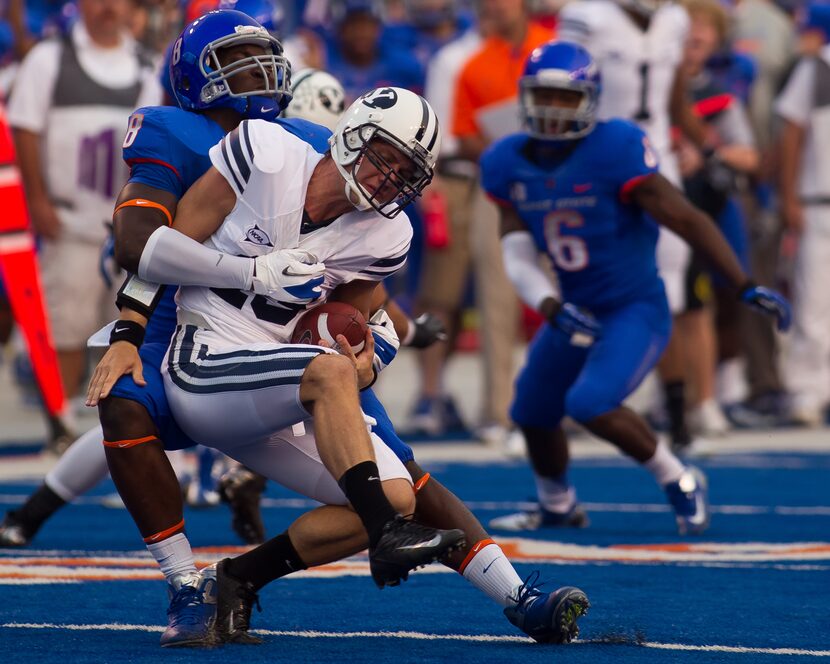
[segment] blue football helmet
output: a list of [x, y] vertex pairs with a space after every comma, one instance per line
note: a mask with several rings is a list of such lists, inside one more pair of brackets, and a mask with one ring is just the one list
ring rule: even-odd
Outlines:
[[[519, 94], [522, 120], [527, 133], [535, 138], [545, 140], [572, 140], [582, 138], [592, 131], [596, 123], [596, 115], [601, 85], [599, 70], [595, 62], [583, 47], [573, 43], [552, 41], [537, 48], [531, 53], [519, 82]], [[537, 94], [545, 90], [565, 90], [581, 93], [581, 98], [576, 108], [540, 102], [537, 98]]]
[[218, 5], [217, 9], [230, 9], [239, 11], [253, 18], [272, 34], [279, 34], [284, 18], [284, 10], [281, 3], [277, 0], [221, 0]]
[[[192, 111], [223, 107], [232, 108], [247, 118], [273, 120], [291, 100], [290, 81], [290, 64], [284, 56], [281, 43], [255, 20], [242, 12], [234, 10], [214, 10], [200, 17], [188, 25], [173, 45], [170, 63], [170, 78], [176, 100], [181, 108]], [[218, 55], [222, 49], [250, 43], [263, 46], [263, 55], [250, 56], [222, 65]], [[263, 88], [246, 92], [234, 93], [230, 87], [233, 76], [252, 69], [260, 71]]]

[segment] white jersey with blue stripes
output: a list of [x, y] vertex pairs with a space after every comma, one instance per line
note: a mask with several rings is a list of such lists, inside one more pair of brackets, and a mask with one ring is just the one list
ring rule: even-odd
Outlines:
[[[307, 143], [278, 125], [259, 120], [249, 120], [242, 123], [210, 150], [211, 163], [224, 177], [237, 195], [237, 203], [218, 230], [204, 244], [228, 254], [255, 257], [280, 249], [299, 248], [310, 252], [327, 266], [321, 302], [340, 284], [358, 280], [380, 281], [404, 266], [412, 235], [411, 224], [404, 213], [390, 220], [372, 211], [352, 211], [324, 226], [303, 227], [303, 214], [307, 186], [315, 167], [324, 156]], [[180, 311], [195, 314], [207, 323], [210, 338], [202, 341], [214, 347], [235, 346], [245, 342], [288, 343], [297, 321], [307, 308], [289, 308], [250, 292], [187, 286], [180, 288], [177, 299]]]

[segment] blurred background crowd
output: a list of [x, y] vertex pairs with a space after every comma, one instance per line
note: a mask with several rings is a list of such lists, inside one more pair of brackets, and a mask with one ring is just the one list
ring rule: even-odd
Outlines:
[[[563, 0], [207, 0], [3, 0], [0, 27], [0, 89], [13, 133], [33, 231], [38, 237], [41, 278], [65, 391], [73, 399], [83, 392], [89, 364], [86, 338], [114, 316], [114, 291], [122, 281], [104, 252], [114, 198], [128, 174], [120, 150], [128, 116], [136, 106], [170, 103], [164, 54], [185, 23], [218, 6], [236, 8], [253, 16], [282, 41], [295, 73], [307, 66], [330, 72], [344, 84], [346, 105], [370, 88], [393, 84], [424, 94], [439, 115], [445, 135], [436, 179], [409, 215], [416, 233], [406, 275], [388, 286], [413, 317], [428, 312], [442, 320], [449, 338], [417, 352], [418, 394], [405, 421], [395, 422], [404, 434], [445, 438], [472, 436], [496, 446], [509, 445], [512, 427], [508, 417], [516, 355], [541, 321], [521, 306], [503, 270], [495, 209], [478, 186], [477, 159], [490, 142], [519, 128], [516, 95], [525, 58], [562, 29]], [[705, 123], [708, 136], [703, 149], [676, 128], [671, 142], [687, 196], [716, 219], [758, 283], [784, 289], [795, 300], [795, 331], [782, 347], [770, 321], [737, 305], [734, 296], [693, 256], [685, 267], [686, 306], [675, 312], [678, 354], [661, 367], [661, 387], [649, 407], [651, 420], [681, 445], [698, 436], [720, 436], [734, 427], [824, 424], [830, 392], [830, 293], [823, 278], [830, 264], [830, 126], [830, 5], [792, 0], [687, 0], [688, 27], [682, 69], [690, 106]], [[463, 418], [445, 379], [448, 361], [458, 352], [475, 352], [483, 365], [481, 411], [476, 418]], [[33, 382], [8, 307], [0, 289], [0, 340], [23, 390]], [[572, 0], [571, 4], [591, 4], [605, 0]], [[649, 0], [618, 0], [623, 6]]]

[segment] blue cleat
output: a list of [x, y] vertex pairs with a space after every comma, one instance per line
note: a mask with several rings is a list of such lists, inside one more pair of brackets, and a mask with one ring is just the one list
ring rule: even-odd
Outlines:
[[698, 468], [689, 466], [677, 481], [668, 484], [664, 487], [669, 503], [674, 507], [679, 534], [684, 535], [699, 535], [706, 531], [710, 522], [710, 510], [708, 500], [708, 491], [706, 478]]
[[537, 584], [539, 577], [539, 571], [532, 573], [518, 589], [515, 606], [510, 606], [504, 609], [504, 614], [510, 622], [539, 643], [554, 643], [558, 644], [569, 643], [579, 635], [578, 619], [587, 613], [590, 604], [587, 597], [583, 591], [574, 587], [563, 587], [551, 593], [542, 592]]
[[586, 528], [590, 523], [587, 514], [579, 503], [575, 503], [567, 512], [560, 513], [549, 511], [540, 506], [533, 510], [506, 515], [492, 519], [489, 523], [489, 527], [493, 529], [515, 532], [522, 531], [533, 531], [545, 528], [561, 528], [565, 527], [576, 528]]
[[216, 613], [217, 589], [215, 568], [207, 568], [200, 573], [190, 574], [183, 578], [177, 591], [172, 583], [167, 587], [171, 600], [167, 613], [168, 625], [161, 638], [160, 643], [162, 647], [213, 647], [216, 643], [213, 627]]

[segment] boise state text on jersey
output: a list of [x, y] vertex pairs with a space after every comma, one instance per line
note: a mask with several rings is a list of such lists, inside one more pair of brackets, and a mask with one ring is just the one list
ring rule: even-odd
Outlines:
[[662, 293], [663, 285], [658, 275], [655, 256], [658, 228], [639, 208], [627, 202], [627, 194], [641, 179], [657, 172], [658, 162], [644, 133], [634, 124], [624, 120], [601, 122], [562, 159], [551, 163], [534, 161], [534, 140], [522, 133], [508, 136], [489, 147], [481, 158], [481, 175], [483, 188], [497, 203], [514, 208], [532, 234], [539, 250], [549, 256], [556, 270], [564, 300], [600, 313], [626, 303]]

